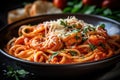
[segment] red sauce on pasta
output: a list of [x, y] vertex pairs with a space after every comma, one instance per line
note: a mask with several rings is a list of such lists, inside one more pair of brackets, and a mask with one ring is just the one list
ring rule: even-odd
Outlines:
[[69, 17], [65, 19], [59, 19], [55, 21], [48, 21], [35, 25], [23, 25], [19, 28], [18, 33], [19, 36], [17, 37], [12, 38], [7, 44], [5, 49], [8, 54], [10, 54], [14, 56], [22, 59], [27, 60], [34, 62], [44, 63], [55, 64], [60, 64], [77, 63], [81, 63], [86, 62], [95, 61], [107, 58], [112, 56], [112, 55], [120, 53], [120, 36], [118, 35], [109, 36], [106, 31], [105, 26], [104, 24], [99, 24], [101, 25], [94, 26], [91, 24], [86, 23], [82, 20], [78, 20], [77, 18], [73, 16], [74, 17]]

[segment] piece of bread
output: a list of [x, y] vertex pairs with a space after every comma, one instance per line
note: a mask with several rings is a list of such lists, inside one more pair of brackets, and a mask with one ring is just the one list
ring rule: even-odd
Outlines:
[[25, 13], [29, 16], [30, 16], [30, 10], [32, 6], [32, 3], [28, 3], [30, 4], [26, 4], [24, 8], [25, 9]]
[[34, 2], [30, 10], [30, 16], [42, 15], [43, 14], [57, 13], [62, 13], [62, 11], [53, 5], [51, 2], [47, 1], [38, 0]]
[[29, 17], [40, 15], [45, 14], [58, 13], [62, 13], [62, 11], [56, 7], [54, 6], [52, 2], [40, 0], [37, 0], [32, 3], [27, 4], [23, 7], [25, 8], [20, 8], [12, 10], [8, 12], [8, 24], [15, 22], [15, 21]]
[[28, 17], [27, 13], [26, 13], [24, 8], [20, 8], [18, 9], [12, 10], [8, 12], [8, 24], [12, 23], [18, 20]]

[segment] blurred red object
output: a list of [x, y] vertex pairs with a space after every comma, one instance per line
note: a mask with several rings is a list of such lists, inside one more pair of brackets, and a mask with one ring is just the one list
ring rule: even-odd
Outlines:
[[118, 9], [120, 9], [120, 0], [105, 0], [103, 1], [101, 6], [105, 8]]
[[105, 8], [116, 9], [120, 9], [120, 0], [82, 0], [83, 4], [86, 5], [97, 5], [95, 6]]
[[67, 4], [67, 0], [53, 0], [53, 4], [58, 8], [63, 9], [65, 8]]

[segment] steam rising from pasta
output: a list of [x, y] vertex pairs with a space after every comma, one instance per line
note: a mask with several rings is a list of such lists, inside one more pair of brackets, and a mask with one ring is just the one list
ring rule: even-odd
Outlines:
[[18, 31], [18, 37], [14, 37], [6, 44], [5, 51], [9, 53], [9, 54], [21, 59], [28, 60], [34, 62], [44, 63], [55, 64], [62, 64], [77, 63], [81, 63], [86, 62], [95, 61], [107, 58], [112, 56], [113, 55], [120, 53], [120, 36], [118, 35], [109, 36], [105, 28], [105, 24], [101, 24], [96, 26], [87, 23], [82, 20], [78, 20], [75, 16], [73, 16], [63, 19], [59, 19], [52, 21], [48, 21], [34, 25], [21, 25]]

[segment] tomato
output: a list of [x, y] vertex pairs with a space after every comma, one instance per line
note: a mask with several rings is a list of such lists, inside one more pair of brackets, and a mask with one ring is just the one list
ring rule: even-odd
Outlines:
[[85, 5], [89, 5], [93, 4], [93, 1], [91, 0], [82, 0], [82, 3]]
[[55, 5], [57, 8], [64, 9], [65, 8], [67, 4], [67, 0], [53, 0], [54, 7]]
[[103, 1], [101, 6], [105, 8], [108, 8], [115, 9], [120, 7], [120, 4], [119, 6], [120, 1], [118, 0], [105, 0]]

